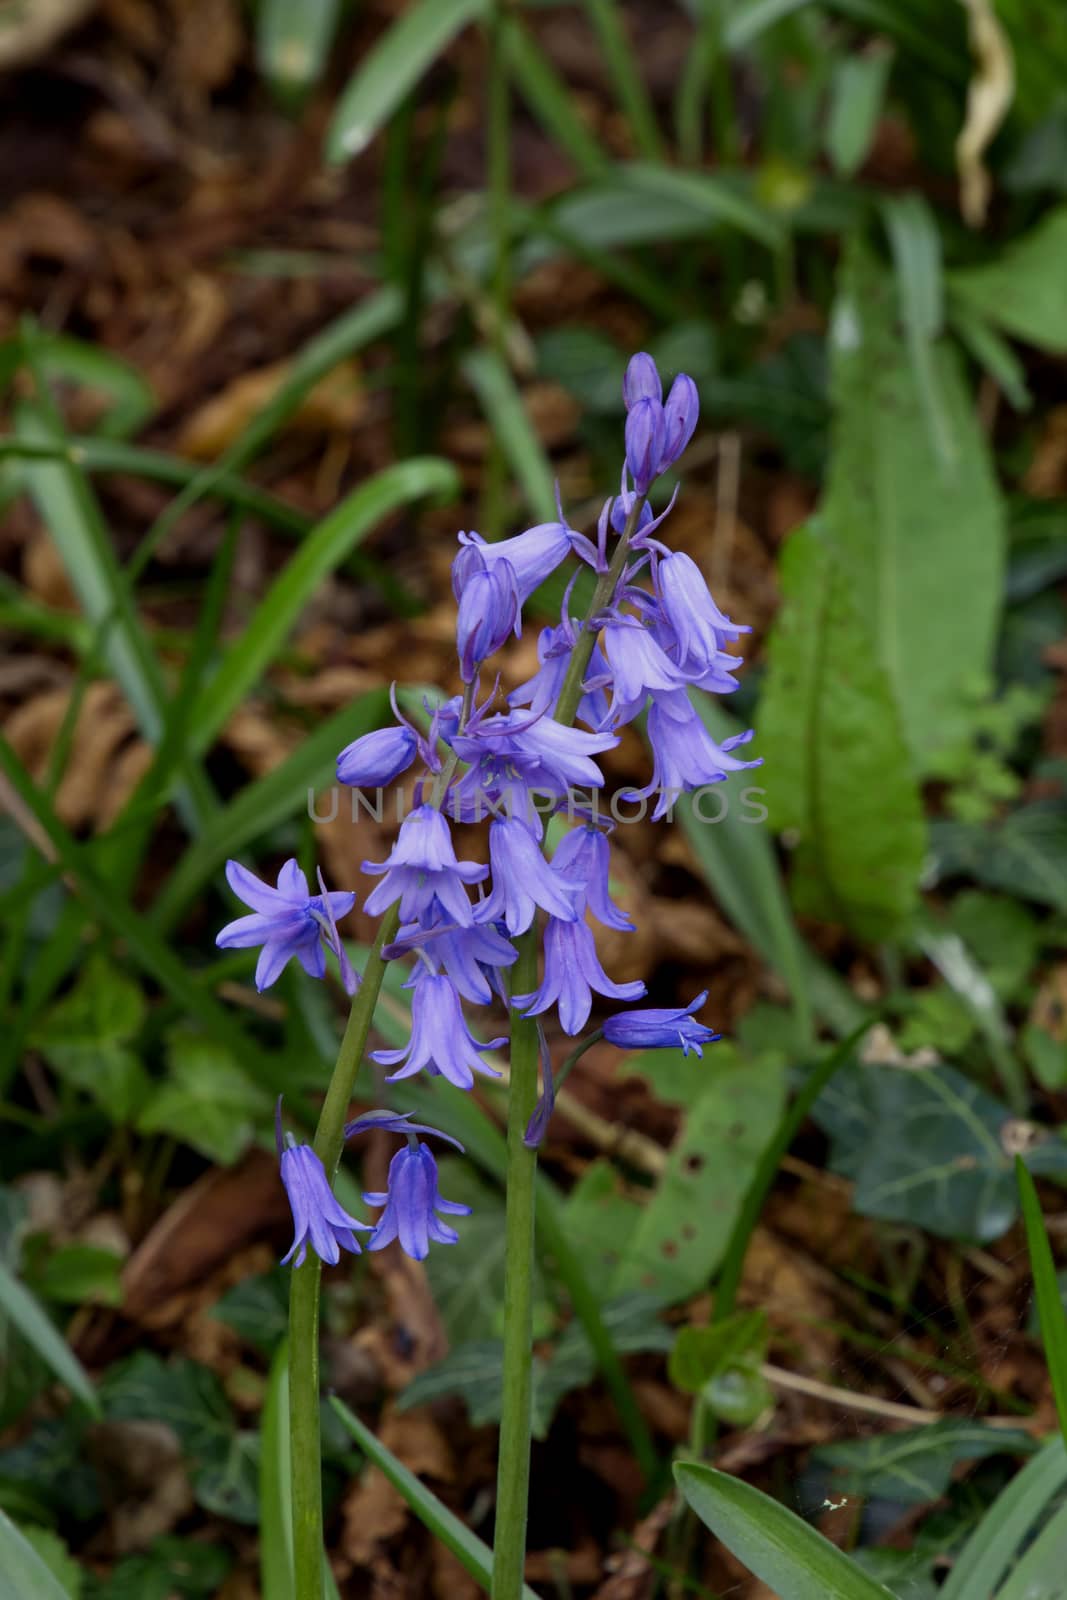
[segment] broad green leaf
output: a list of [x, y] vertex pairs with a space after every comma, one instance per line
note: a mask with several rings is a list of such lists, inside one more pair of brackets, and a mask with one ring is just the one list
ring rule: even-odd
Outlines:
[[1034, 916], [1014, 898], [971, 890], [955, 895], [947, 911], [946, 921], [975, 957], [997, 996], [1005, 1003], [1019, 996], [1037, 960], [1040, 946], [1040, 933]]
[[298, 5], [289, 0], [260, 0], [257, 16], [256, 41], [256, 58], [260, 70], [283, 105], [297, 107], [323, 73], [340, 12], [340, 0], [302, 0]]
[[101, 1398], [107, 1419], [164, 1422], [177, 1434], [189, 1464], [192, 1486], [198, 1502], [210, 1512], [250, 1525], [258, 1520], [259, 1437], [255, 1433], [237, 1428], [226, 1395], [217, 1376], [203, 1365], [183, 1358], [167, 1362], [143, 1349], [110, 1369], [102, 1385]]
[[955, 270], [948, 278], [953, 293], [967, 306], [1010, 335], [1056, 354], [1067, 353], [1067, 273], [1063, 270], [1067, 249], [1067, 206], [1061, 206], [1047, 214], [1032, 231], [1000, 250], [988, 265]]
[[1012, 812], [1001, 822], [988, 826], [943, 820], [935, 821], [930, 830], [934, 869], [941, 880], [962, 875], [989, 886], [1062, 910], [1067, 909], [1067, 807], [1061, 801], [1037, 801]]
[[59, 1076], [95, 1098], [116, 1124], [130, 1123], [149, 1091], [149, 1078], [139, 1058], [129, 1046], [141, 1028], [147, 1010], [140, 985], [95, 952], [88, 960], [75, 987], [44, 1016], [31, 1033], [31, 1043], [39, 1049]]
[[38, 1301], [0, 1260], [0, 1317], [10, 1322], [61, 1383], [96, 1416], [100, 1414], [100, 1403], [89, 1376]]
[[[432, 1252], [425, 1265], [434, 1297], [451, 1343], [496, 1336], [502, 1332], [505, 1260], [504, 1203], [499, 1190], [484, 1183], [465, 1161], [448, 1155], [439, 1161], [440, 1191], [447, 1199], [472, 1205], [472, 1215], [457, 1222], [462, 1248]], [[534, 1302], [534, 1338], [545, 1337], [556, 1321], [540, 1269], [535, 1269]]]
[[782, 1600], [894, 1600], [889, 1591], [862, 1572], [838, 1549], [781, 1504], [737, 1478], [696, 1463], [678, 1462], [674, 1468], [675, 1481], [686, 1502], [714, 1535]]
[[776, 1062], [726, 1067], [710, 1081], [706, 1093], [690, 1111], [670, 1151], [664, 1173], [650, 1201], [640, 1211], [629, 1240], [619, 1239], [622, 1256], [612, 1280], [611, 1294], [646, 1293], [667, 1304], [676, 1303], [705, 1286], [722, 1259], [745, 1190], [754, 1173], [762, 1151], [776, 1129], [784, 1101], [784, 1072]]
[[[853, 1204], [858, 1213], [919, 1226], [942, 1237], [983, 1242], [999, 1237], [1014, 1221], [1018, 1208], [1012, 1165], [1004, 1135], [1011, 1118], [1007, 1108], [949, 1066], [919, 1070], [868, 1065], [841, 1072], [815, 1103], [814, 1118], [832, 1138], [831, 1166], [856, 1183]], [[1026, 1154], [1027, 1165], [1034, 1170], [1067, 1167], [1067, 1143], [1054, 1139], [1036, 1143]]]
[[168, 1074], [143, 1105], [136, 1124], [141, 1133], [162, 1133], [182, 1141], [222, 1165], [232, 1164], [252, 1143], [257, 1133], [270, 1125], [273, 1099], [263, 1086], [242, 1069], [225, 1046], [188, 1028], [174, 1029], [167, 1041]]
[[8, 1517], [0, 1510], [0, 1572], [2, 1572], [3, 1600], [72, 1600], [72, 1591], [60, 1582], [31, 1544]]
[[51, 1252], [35, 1279], [35, 1288], [42, 1298], [51, 1303], [76, 1306], [98, 1304], [116, 1307], [122, 1304], [123, 1294], [121, 1276], [123, 1257], [113, 1250], [85, 1244], [64, 1245]]
[[[487, 1592], [490, 1588], [492, 1579], [492, 1551], [479, 1539], [406, 1467], [382, 1444], [365, 1424], [336, 1397], [330, 1402], [342, 1424], [357, 1442], [370, 1462], [380, 1470], [432, 1534], [454, 1554], [464, 1567]], [[523, 1583], [520, 1600], [538, 1600], [534, 1593]]]
[[106, 1586], [93, 1600], [211, 1600], [225, 1589], [225, 1582], [233, 1564], [232, 1551], [217, 1543], [205, 1543], [197, 1539], [164, 1536], [154, 1540], [147, 1550], [124, 1557], [110, 1572]]
[[1067, 1483], [1067, 1454], [1062, 1439], [1056, 1438], [1048, 1442], [1007, 1485], [987, 1512], [952, 1567], [939, 1594], [940, 1600], [984, 1600], [984, 1596], [992, 1593], [1030, 1530]]
[[[84, 1569], [71, 1557], [67, 1546], [61, 1538], [50, 1529], [26, 1524], [20, 1530], [23, 1537], [31, 1547], [70, 1600], [80, 1600], [83, 1591]], [[11, 1600], [5, 1588], [5, 1600]]]
[[190, 719], [192, 745], [197, 753], [204, 753], [248, 692], [260, 679], [282, 647], [318, 586], [336, 569], [381, 520], [401, 506], [427, 496], [446, 496], [455, 492], [458, 479], [450, 463], [429, 456], [387, 467], [351, 493], [308, 535], [273, 584], [207, 684]]
[[935, 218], [924, 198], [916, 193], [888, 196], [881, 203], [892, 252], [896, 279], [900, 317], [903, 324], [914, 383], [922, 403], [933, 446], [939, 460], [950, 468], [955, 458], [956, 445], [934, 362], [933, 345], [943, 328], [943, 294], [940, 238]]
[[843, 55], [833, 68], [830, 105], [826, 134], [826, 146], [835, 171], [842, 176], [851, 176], [867, 158], [882, 111], [892, 58], [891, 49], [874, 47], [863, 52]]
[[343, 163], [359, 154], [432, 64], [464, 27], [487, 12], [488, 0], [414, 0], [372, 48], [347, 85], [337, 105], [326, 137], [326, 153], [330, 162]]
[[947, 1491], [955, 1468], [961, 1462], [978, 1460], [1003, 1452], [1028, 1455], [1035, 1447], [1031, 1436], [1022, 1430], [1005, 1430], [962, 1418], [948, 1418], [926, 1426], [822, 1446], [814, 1452], [813, 1462], [832, 1469], [831, 1497], [875, 1497], [903, 1504], [922, 1505], [938, 1499]]
[[768, 1337], [766, 1314], [761, 1310], [736, 1312], [729, 1317], [709, 1325], [690, 1325], [679, 1330], [668, 1364], [668, 1375], [674, 1386], [689, 1394], [700, 1394], [714, 1377], [733, 1366], [758, 1366], [765, 1356]]
[[1043, 1344], [1062, 1434], [1067, 1444], [1067, 1316], [1062, 1302], [1052, 1253], [1033, 1179], [1022, 1160], [1016, 1157], [1016, 1174], [1022, 1208]]
[[898, 336], [894, 282], [860, 243], [853, 241], [842, 268], [832, 324], [834, 437], [829, 483], [822, 510], [828, 542], [844, 570], [863, 642], [863, 658], [874, 657], [885, 671], [900, 714], [903, 737], [920, 775], [938, 751], [968, 732], [974, 683], [989, 676], [1001, 600], [1004, 534], [1002, 508], [988, 449], [953, 350], [941, 339], [931, 347], [931, 365], [954, 450], [952, 461], [940, 459], [932, 442], [912, 364]]
[[[679, 797], [677, 813], [707, 882], [728, 917], [788, 985], [796, 1013], [798, 1044], [802, 1050], [809, 1043], [813, 1033], [808, 954], [794, 922], [765, 822], [767, 818], [766, 792], [761, 784], [736, 785], [722, 785], [727, 807], [719, 822], [707, 821], [711, 813], [697, 806], [693, 796]], [[743, 729], [708, 696], [695, 696], [694, 704], [713, 738], [719, 742]]]
[[920, 794], [910, 766], [889, 682], [870, 649], [870, 639], [853, 603], [851, 583], [824, 530], [811, 526], [791, 535], [780, 563], [784, 603], [769, 644], [771, 663], [760, 706], [757, 746], [774, 776], [765, 796], [772, 826], [795, 834], [794, 893], [801, 910], [825, 920], [844, 922], [865, 937], [884, 937], [916, 907], [925, 840]]

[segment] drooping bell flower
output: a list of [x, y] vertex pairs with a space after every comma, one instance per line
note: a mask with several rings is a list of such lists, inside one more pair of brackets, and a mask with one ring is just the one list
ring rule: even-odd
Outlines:
[[425, 970], [417, 976], [412, 1003], [412, 1028], [408, 1043], [403, 1048], [371, 1051], [372, 1059], [385, 1066], [404, 1064], [387, 1078], [390, 1082], [412, 1076], [424, 1069], [431, 1075], [441, 1075], [458, 1087], [469, 1090], [473, 1087], [475, 1071], [494, 1078], [500, 1075], [481, 1059], [484, 1053], [508, 1042], [504, 1036], [481, 1043], [471, 1034], [464, 1017], [458, 993], [448, 977]]
[[714, 1030], [696, 1021], [693, 1014], [703, 1006], [707, 999], [706, 989], [685, 1009], [642, 1009], [618, 1013], [607, 1019], [602, 1025], [605, 1038], [615, 1046], [626, 1049], [681, 1048], [685, 1055], [692, 1051], [702, 1057], [702, 1046], [722, 1038]]
[[439, 914], [460, 925], [470, 926], [474, 915], [464, 886], [482, 881], [488, 874], [488, 868], [482, 864], [457, 860], [448, 821], [436, 808], [424, 803], [411, 812], [404, 821], [394, 847], [385, 863], [362, 862], [363, 871], [372, 875], [385, 875], [364, 904], [370, 915], [378, 915], [399, 900], [402, 920], [431, 922]]
[[589, 1019], [593, 991], [610, 998], [624, 1000], [639, 999], [646, 991], [644, 983], [639, 980], [619, 984], [612, 981], [603, 970], [596, 952], [592, 931], [583, 921], [563, 922], [551, 917], [546, 927], [543, 981], [536, 992], [515, 997], [515, 1003], [523, 1008], [523, 1016], [539, 1015], [557, 1003], [560, 1023], [566, 1033], [573, 1035], [581, 1031]]
[[461, 1216], [470, 1215], [471, 1207], [446, 1200], [439, 1193], [437, 1163], [429, 1147], [420, 1141], [412, 1140], [393, 1156], [389, 1169], [386, 1192], [366, 1192], [363, 1197], [366, 1204], [384, 1209], [368, 1245], [369, 1250], [378, 1251], [396, 1239], [406, 1254], [417, 1261], [426, 1258], [431, 1241], [447, 1245], [459, 1243], [457, 1231], [441, 1221], [439, 1214]]
[[331, 949], [338, 958], [349, 993], [357, 985], [336, 929], [336, 922], [350, 912], [357, 901], [354, 892], [336, 891], [311, 895], [305, 874], [292, 858], [280, 870], [276, 888], [272, 888], [234, 860], [227, 861], [225, 872], [230, 888], [254, 913], [234, 920], [222, 928], [216, 937], [216, 945], [223, 949], [262, 946], [255, 973], [256, 988], [261, 992], [273, 985], [294, 955], [309, 976], [321, 979], [326, 975], [325, 949]]

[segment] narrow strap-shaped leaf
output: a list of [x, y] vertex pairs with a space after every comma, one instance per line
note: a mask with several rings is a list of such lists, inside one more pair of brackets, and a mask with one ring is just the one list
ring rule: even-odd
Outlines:
[[0, 1316], [8, 1318], [62, 1384], [95, 1415], [100, 1415], [99, 1401], [90, 1378], [35, 1297], [0, 1262]]
[[319, 584], [341, 564], [378, 522], [402, 505], [427, 496], [448, 496], [455, 492], [458, 482], [455, 469], [441, 458], [417, 458], [385, 469], [350, 494], [309, 534], [268, 591], [239, 638], [229, 649], [215, 676], [205, 685], [191, 719], [190, 743], [197, 755], [207, 750], [222, 727], [274, 659]]
[[[1067, 1506], [1060, 1506], [1041, 1533], [1027, 1549], [997, 1595], [995, 1600], [1058, 1600], [1063, 1593], [1065, 1554], [1067, 1550]], [[979, 1592], [975, 1592], [974, 1600], [979, 1600]]]
[[69, 1595], [10, 1519], [0, 1510], [0, 1594], [4, 1600], [71, 1600]]
[[291, 0], [261, 0], [257, 14], [256, 57], [260, 69], [283, 106], [297, 108], [322, 75], [336, 28], [340, 9], [340, 0], [301, 0], [297, 5]]
[[830, 1542], [778, 1502], [739, 1479], [698, 1463], [680, 1462], [673, 1469], [678, 1488], [694, 1512], [719, 1540], [782, 1600], [893, 1600], [889, 1590], [869, 1577]]
[[538, 520], [551, 521], [557, 517], [552, 469], [524, 407], [521, 395], [508, 368], [494, 351], [484, 348], [469, 353], [463, 360], [463, 371], [474, 389], [485, 416], [494, 431], [523, 490], [529, 509]]
[[[431, 1533], [452, 1552], [474, 1579], [488, 1592], [492, 1582], [492, 1551], [405, 1466], [378, 1440], [376, 1436], [340, 1399], [332, 1397], [330, 1404], [344, 1427], [356, 1441], [370, 1462], [380, 1470]], [[524, 1584], [522, 1588], [522, 1600], [538, 1600], [533, 1591]]]
[[[226, 860], [304, 809], [315, 794], [333, 780], [338, 752], [348, 743], [386, 722], [390, 715], [387, 692], [382, 688], [366, 694], [354, 705], [346, 706], [317, 726], [278, 767], [242, 789], [211, 821], [176, 863], [153, 907], [151, 915], [152, 926], [165, 932], [174, 926], [183, 911]], [[341, 790], [337, 804], [351, 804], [351, 791]]]
[[292, 1541], [291, 1460], [288, 1420], [289, 1402], [287, 1344], [283, 1339], [273, 1359], [262, 1413], [259, 1488], [260, 1527], [260, 1573], [263, 1600], [294, 1600]]
[[1024, 1220], [1043, 1343], [1062, 1434], [1067, 1442], [1067, 1321], [1059, 1291], [1055, 1266], [1034, 1182], [1022, 1158], [1017, 1156], [1015, 1166]]
[[467, 24], [486, 13], [489, 0], [417, 0], [402, 11], [398, 19], [376, 43], [349, 82], [341, 96], [327, 134], [326, 150], [329, 161], [339, 163], [349, 160], [361, 152], [432, 63]]
[[1010, 1481], [984, 1516], [954, 1564], [939, 1593], [939, 1600], [984, 1600], [984, 1596], [993, 1592], [1022, 1542], [1041, 1514], [1067, 1483], [1067, 1450], [1059, 1437], [1050, 1440]]

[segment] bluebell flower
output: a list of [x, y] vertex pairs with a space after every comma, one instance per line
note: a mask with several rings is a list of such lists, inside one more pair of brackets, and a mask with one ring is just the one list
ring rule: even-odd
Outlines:
[[343, 890], [311, 896], [307, 879], [294, 858], [281, 868], [276, 888], [272, 888], [234, 860], [227, 861], [225, 872], [230, 888], [255, 913], [229, 922], [215, 937], [219, 948], [246, 948], [262, 945], [255, 973], [256, 988], [261, 992], [275, 983], [290, 959], [295, 956], [310, 977], [325, 978], [325, 948], [332, 948], [340, 963], [346, 988], [352, 993], [357, 983], [336, 930], [336, 921], [349, 913], [355, 904], [356, 894]]
[[540, 988], [532, 994], [515, 996], [515, 1002], [527, 1017], [542, 1013], [557, 1003], [560, 1022], [566, 1034], [575, 1035], [584, 1027], [590, 1014], [592, 991], [613, 999], [628, 1000], [640, 998], [646, 991], [644, 983], [638, 980], [617, 985], [607, 977], [598, 959], [592, 932], [583, 921], [567, 922], [550, 917], [546, 928], [544, 972]]
[[529, 822], [537, 832], [540, 826], [530, 798], [530, 790], [562, 798], [570, 788], [602, 788], [604, 777], [592, 757], [619, 743], [612, 732], [591, 733], [561, 724], [548, 716], [531, 716], [515, 711], [474, 720], [451, 741], [457, 754], [470, 764], [470, 770], [451, 788], [448, 804], [449, 813], [464, 821], [484, 818], [489, 806], [502, 799], [510, 802], [509, 809]]
[[637, 400], [627, 415], [625, 427], [625, 443], [626, 461], [637, 495], [645, 495], [659, 473], [666, 440], [666, 426], [664, 410], [659, 401], [651, 398], [642, 398]]
[[629, 359], [623, 382], [623, 394], [625, 407], [629, 412], [641, 399], [650, 399], [662, 403], [662, 385], [656, 364], [652, 357], [646, 352], [638, 352]]
[[411, 1258], [422, 1261], [428, 1253], [429, 1243], [454, 1244], [459, 1243], [459, 1235], [453, 1228], [441, 1222], [439, 1214], [461, 1216], [470, 1214], [470, 1206], [445, 1200], [439, 1194], [437, 1165], [431, 1150], [420, 1141], [413, 1140], [397, 1152], [390, 1163], [386, 1192], [367, 1192], [363, 1197], [368, 1206], [385, 1207], [367, 1248], [375, 1252], [398, 1238], [402, 1250]]
[[280, 1151], [280, 1173], [288, 1198], [294, 1222], [294, 1241], [281, 1264], [292, 1262], [297, 1269], [304, 1264], [308, 1243], [325, 1264], [334, 1265], [338, 1262], [341, 1248], [357, 1254], [361, 1251], [354, 1230], [370, 1232], [372, 1227], [349, 1215], [336, 1199], [321, 1161], [310, 1145], [291, 1143]]
[[559, 521], [540, 524], [508, 539], [488, 543], [476, 533], [460, 533], [459, 539], [462, 549], [453, 562], [453, 587], [458, 602], [469, 575], [483, 565], [490, 566], [505, 559], [514, 570], [520, 606], [543, 583], [570, 553], [572, 532], [561, 517]]
[[603, 630], [604, 646], [610, 665], [613, 696], [610, 717], [610, 725], [617, 728], [634, 719], [644, 709], [649, 696], [683, 689], [690, 681], [683, 669], [669, 658], [643, 621], [619, 616], [608, 621]]
[[675, 660], [694, 675], [707, 671], [718, 659], [726, 644], [751, 631], [750, 627], [734, 624], [717, 606], [696, 563], [684, 552], [672, 552], [655, 562], [653, 572], [661, 616], [668, 625], [676, 645]]
[[475, 1071], [491, 1076], [500, 1076], [482, 1060], [482, 1054], [506, 1043], [506, 1037], [500, 1037], [483, 1044], [476, 1040], [467, 1027], [458, 993], [448, 977], [424, 970], [417, 974], [412, 1004], [412, 1029], [408, 1044], [400, 1049], [373, 1051], [372, 1059], [388, 1067], [404, 1062], [401, 1069], [391, 1074], [387, 1082], [413, 1076], [424, 1068], [432, 1075], [441, 1075], [458, 1087], [469, 1090], [473, 1087]]
[[485, 1005], [491, 1003], [494, 988], [501, 993], [500, 971], [510, 967], [517, 959], [517, 951], [496, 926], [490, 924], [461, 927], [445, 921], [428, 926], [413, 923], [400, 927], [395, 941], [382, 952], [388, 961], [416, 950], [424, 951], [433, 962], [442, 966], [461, 996], [471, 1002]]
[[526, 931], [532, 925], [538, 906], [560, 920], [574, 920], [579, 914], [580, 886], [568, 882], [567, 878], [545, 859], [536, 838], [524, 821], [517, 818], [493, 820], [489, 832], [492, 885], [491, 893], [476, 906], [476, 920], [484, 923], [503, 922], [513, 937]]
[[375, 730], [357, 739], [345, 747], [337, 757], [336, 770], [338, 781], [348, 786], [372, 789], [389, 785], [413, 763], [418, 749], [418, 739], [415, 731], [405, 725]]
[[664, 441], [659, 460], [659, 471], [663, 472], [680, 458], [693, 435], [699, 417], [699, 399], [696, 386], [691, 377], [685, 374], [679, 374], [673, 383], [664, 407]]
[[374, 875], [385, 874], [365, 903], [367, 914], [378, 915], [399, 900], [402, 920], [431, 922], [438, 915], [466, 927], [474, 921], [471, 905], [464, 886], [482, 881], [489, 873], [485, 865], [457, 860], [448, 822], [435, 808], [425, 803], [412, 811], [402, 824], [396, 844], [385, 863], [363, 862], [363, 872]]
[[760, 766], [763, 760], [742, 761], [732, 755], [732, 751], [749, 742], [753, 736], [752, 729], [716, 744], [684, 694], [654, 700], [649, 712], [647, 730], [653, 754], [653, 773], [651, 781], [644, 789], [627, 791], [626, 798], [645, 798], [657, 792], [659, 797], [652, 816], [655, 821], [668, 814], [679, 794], [725, 780], [730, 773]]
[[[539, 636], [538, 645], [539, 670], [532, 678], [508, 695], [508, 704], [513, 707], [526, 707], [533, 716], [550, 712], [557, 704], [565, 679], [576, 637], [572, 627], [562, 623], [556, 627], [545, 627]], [[576, 711], [576, 719], [595, 729], [603, 726], [608, 714], [608, 697], [603, 687], [584, 693]], [[594, 644], [587, 672], [589, 679], [610, 679], [610, 669], [598, 644]]]
[[714, 1030], [696, 1021], [693, 1014], [703, 1006], [708, 998], [706, 989], [685, 1009], [643, 1009], [612, 1015], [603, 1024], [603, 1033], [610, 1043], [623, 1049], [681, 1048], [685, 1055], [692, 1051], [702, 1057], [702, 1046], [722, 1038]]
[[457, 641], [462, 681], [471, 684], [483, 662], [501, 648], [514, 628], [517, 633], [521, 631], [521, 619], [516, 576], [509, 560], [500, 559], [471, 572], [464, 582], [457, 615]]
[[579, 910], [584, 911], [586, 906], [602, 924], [623, 931], [633, 931], [634, 923], [612, 903], [609, 890], [610, 864], [610, 849], [607, 836], [593, 824], [584, 824], [570, 830], [561, 840], [554, 853], [552, 865], [568, 884], [580, 886]]

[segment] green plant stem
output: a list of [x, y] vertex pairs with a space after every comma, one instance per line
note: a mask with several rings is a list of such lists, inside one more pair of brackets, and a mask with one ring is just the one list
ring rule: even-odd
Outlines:
[[[291, 1274], [289, 1312], [289, 1408], [292, 1475], [294, 1590], [296, 1600], [321, 1600], [324, 1551], [322, 1520], [319, 1361], [319, 1318], [321, 1262], [312, 1250], [303, 1265]], [[314, 1138], [314, 1148], [332, 1182], [344, 1147], [344, 1129], [356, 1077], [364, 1053], [386, 966], [381, 950], [394, 938], [400, 919], [395, 905], [384, 917], [367, 960], [359, 990], [355, 995]]]
[[[511, 1066], [508, 1110], [502, 1413], [500, 1426], [492, 1591], [492, 1600], [519, 1600], [522, 1596], [530, 1462], [532, 1369], [531, 1364], [536, 1154], [524, 1144], [525, 1131], [537, 1105], [539, 1050], [536, 1022], [511, 1009]], [[537, 987], [538, 933], [535, 925], [517, 941], [519, 956], [513, 970], [513, 993], [527, 993]]]
[[582, 697], [582, 686], [598, 631], [588, 622], [611, 601], [625, 566], [629, 543], [637, 527], [645, 497], [636, 497], [606, 572], [598, 576], [585, 625], [574, 647], [554, 715], [556, 721], [568, 726], [572, 724]]

